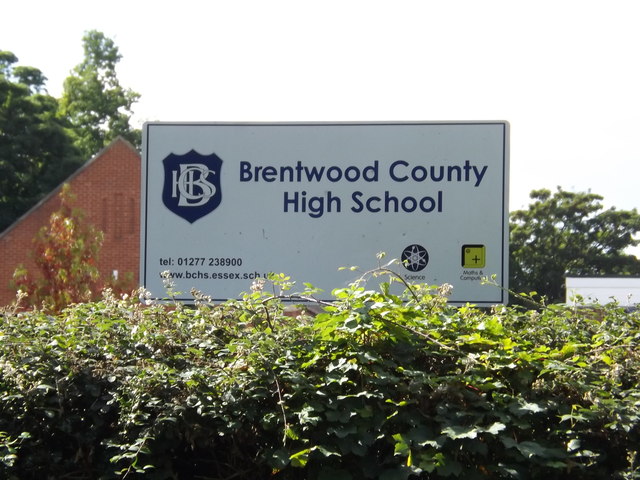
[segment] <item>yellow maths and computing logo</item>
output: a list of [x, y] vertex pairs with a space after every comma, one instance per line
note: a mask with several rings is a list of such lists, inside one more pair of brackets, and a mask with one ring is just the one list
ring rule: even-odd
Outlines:
[[484, 268], [486, 263], [486, 249], [485, 245], [475, 244], [462, 245], [462, 267], [465, 268], [475, 269]]

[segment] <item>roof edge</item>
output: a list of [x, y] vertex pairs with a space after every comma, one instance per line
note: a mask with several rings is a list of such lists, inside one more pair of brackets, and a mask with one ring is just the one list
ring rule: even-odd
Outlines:
[[116, 145], [116, 144], [121, 143], [125, 145], [137, 155], [140, 156], [140, 152], [127, 140], [123, 137], [119, 135], [114, 140], [85, 162], [80, 166], [64, 180], [36, 203], [32, 207], [19, 217], [3, 231], [0, 234], [0, 239], [2, 238], [15, 228], [36, 210], [60, 192], [64, 184], [68, 183], [79, 175], [99, 158]]

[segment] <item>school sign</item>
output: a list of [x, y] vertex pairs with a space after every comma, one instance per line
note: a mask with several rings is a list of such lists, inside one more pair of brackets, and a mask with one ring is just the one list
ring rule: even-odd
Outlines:
[[[285, 273], [300, 283], [307, 282], [325, 290], [325, 299], [331, 299], [330, 290], [351, 283], [360, 274], [339, 268], [357, 265], [364, 271], [376, 266], [379, 251], [401, 262], [394, 269], [408, 281], [439, 285], [447, 282], [453, 286], [451, 303], [487, 305], [507, 302], [509, 124], [502, 122], [297, 123], [145, 123], [143, 133], [142, 177], [141, 282], [157, 299], [166, 295], [161, 274], [167, 271], [185, 301], [191, 300], [192, 287], [218, 300], [238, 297], [254, 280], [271, 272]], [[482, 284], [482, 278], [493, 276], [502, 289]]]

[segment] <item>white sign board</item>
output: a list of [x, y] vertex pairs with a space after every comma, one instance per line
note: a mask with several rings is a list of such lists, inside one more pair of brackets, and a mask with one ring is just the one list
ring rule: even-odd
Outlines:
[[576, 304], [576, 296], [582, 297], [582, 301], [586, 303], [606, 304], [612, 302], [616, 302], [622, 306], [631, 306], [640, 304], [640, 277], [624, 276], [617, 277], [566, 277], [566, 302], [569, 304]]
[[142, 177], [141, 282], [157, 299], [166, 295], [160, 272], [169, 271], [178, 291], [184, 292], [182, 300], [193, 300], [189, 292], [193, 287], [217, 300], [232, 299], [249, 290], [253, 280], [270, 272], [287, 274], [299, 284], [308, 283], [325, 290], [324, 299], [332, 299], [331, 290], [351, 283], [360, 274], [339, 267], [359, 266], [363, 271], [376, 267], [379, 251], [403, 262], [394, 269], [409, 282], [453, 285], [450, 303], [488, 305], [507, 302], [507, 293], [499, 287], [482, 285], [481, 278], [494, 275], [497, 283], [506, 289], [508, 276], [508, 199], [509, 123], [498, 122], [298, 123], [145, 123], [143, 134]]

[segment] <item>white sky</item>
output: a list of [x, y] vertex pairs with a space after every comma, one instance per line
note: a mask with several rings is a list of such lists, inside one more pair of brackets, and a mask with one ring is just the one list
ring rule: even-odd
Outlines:
[[453, 0], [395, 1], [356, 0], [288, 1], [274, 0], [176, 1], [6, 0], [1, 7], [0, 50], [9, 50], [19, 58], [19, 64], [37, 67], [48, 77], [47, 90], [57, 98], [71, 69], [82, 60], [82, 33], [95, 28], [114, 40], [122, 55], [118, 73], [122, 85], [143, 95], [134, 107], [137, 128], [146, 120], [181, 121], [297, 121], [508, 120], [511, 125], [510, 209], [525, 208], [530, 190], [560, 186], [569, 191], [589, 191], [603, 195], [606, 205], [624, 209], [639, 208], [640, 114], [640, 4], [635, 0]]

